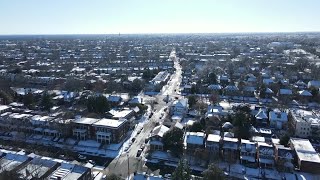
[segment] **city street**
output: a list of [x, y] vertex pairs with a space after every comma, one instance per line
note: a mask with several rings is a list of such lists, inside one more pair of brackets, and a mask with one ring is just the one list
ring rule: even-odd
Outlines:
[[[157, 95], [153, 97], [157, 103], [154, 103], [153, 110], [153, 116], [144, 125], [141, 133], [137, 135], [135, 140], [127, 151], [128, 152], [122, 152], [121, 155], [114, 159], [105, 170], [105, 173], [108, 174], [112, 173], [120, 175], [123, 177], [127, 177], [129, 173], [133, 173], [142, 169], [144, 158], [144, 153], [139, 157], [137, 159], [136, 155], [141, 146], [145, 143], [145, 139], [149, 136], [151, 132], [156, 125], [157, 122], [161, 123], [167, 114], [168, 109], [175, 97], [180, 96], [178, 93], [179, 89], [179, 86], [181, 82], [181, 67], [179, 63], [174, 50], [170, 53], [170, 57], [174, 62], [175, 72], [171, 75], [170, 79], [167, 84], [163, 88], [161, 92]], [[167, 103], [162, 100], [168, 96], [169, 96], [169, 102]], [[144, 100], [145, 99], [151, 98], [147, 96], [143, 96]]]

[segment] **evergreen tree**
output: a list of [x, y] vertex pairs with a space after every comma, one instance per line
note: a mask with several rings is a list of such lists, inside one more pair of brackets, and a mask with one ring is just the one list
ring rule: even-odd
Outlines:
[[40, 104], [43, 109], [43, 110], [50, 111], [50, 110], [53, 106], [53, 103], [50, 95], [46, 92], [45, 91], [42, 97], [41, 102]]
[[203, 127], [201, 123], [199, 122], [194, 122], [190, 127], [189, 131], [192, 132], [201, 132], [203, 129]]
[[190, 180], [191, 178], [191, 171], [189, 166], [187, 162], [182, 160], [180, 160], [178, 165], [174, 172], [173, 172], [172, 176], [172, 180]]
[[166, 132], [163, 136], [162, 141], [164, 145], [164, 149], [167, 150], [169, 150], [176, 155], [181, 155], [183, 151], [183, 134], [184, 134], [182, 130], [178, 128], [174, 127], [174, 128]]
[[23, 102], [26, 107], [31, 108], [33, 107], [35, 102], [34, 101], [34, 97], [32, 93], [30, 92], [26, 94], [23, 98]]
[[206, 170], [202, 173], [203, 175], [203, 180], [212, 180], [216, 179], [223, 180], [225, 179], [225, 176], [222, 170], [215, 166], [216, 165], [210, 164], [207, 170]]
[[106, 97], [102, 96], [98, 96], [96, 97], [92, 96], [88, 98], [87, 103], [87, 108], [89, 112], [93, 112], [95, 113], [102, 114], [110, 110], [110, 106], [108, 101], [107, 101]]

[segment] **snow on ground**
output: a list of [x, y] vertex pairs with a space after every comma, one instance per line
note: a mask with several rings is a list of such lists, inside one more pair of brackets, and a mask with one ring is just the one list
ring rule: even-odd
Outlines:
[[[319, 179], [320, 177], [319, 175], [298, 172], [290, 173], [281, 173], [274, 169], [267, 169], [251, 168], [244, 166], [240, 164], [229, 164], [225, 162], [220, 162], [222, 163], [218, 163], [219, 168], [220, 168], [231, 176], [236, 177], [242, 179], [255, 179], [253, 178], [261, 179], [264, 173], [265, 178], [269, 179], [280, 180], [285, 178], [288, 179], [296, 179], [297, 175], [297, 179], [301, 180], [314, 179]], [[230, 166], [230, 171], [229, 169]]]
[[96, 141], [92, 140], [87, 140], [85, 141], [80, 141], [78, 142], [78, 146], [91, 147], [98, 148], [102, 145]]

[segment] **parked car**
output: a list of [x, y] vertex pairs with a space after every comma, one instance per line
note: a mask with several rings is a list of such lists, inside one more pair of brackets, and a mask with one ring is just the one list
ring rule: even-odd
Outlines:
[[139, 149], [136, 155], [136, 157], [139, 157], [141, 155], [142, 151], [142, 149]]
[[135, 143], [136, 138], [135, 137], [131, 139], [132, 144], [134, 141]]

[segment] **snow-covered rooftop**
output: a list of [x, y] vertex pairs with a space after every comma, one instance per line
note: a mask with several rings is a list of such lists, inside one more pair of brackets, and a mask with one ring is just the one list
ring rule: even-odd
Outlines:
[[125, 121], [126, 123], [126, 119], [114, 120], [116, 119], [108, 119], [104, 118], [102, 119], [97, 121], [92, 124], [95, 126], [102, 126], [106, 127], [117, 128], [122, 125]]
[[207, 142], [219, 142], [221, 138], [221, 136], [219, 135], [213, 134], [209, 134], [207, 138]]
[[300, 161], [304, 161], [315, 162], [320, 163], [320, 158], [318, 154], [315, 150], [312, 145], [308, 139], [292, 138], [290, 140], [291, 147], [292, 146], [296, 152], [298, 157]]
[[186, 141], [185, 139], [186, 144], [193, 144], [202, 145], [204, 142], [204, 136], [205, 136], [203, 132], [187, 132], [186, 135]]

